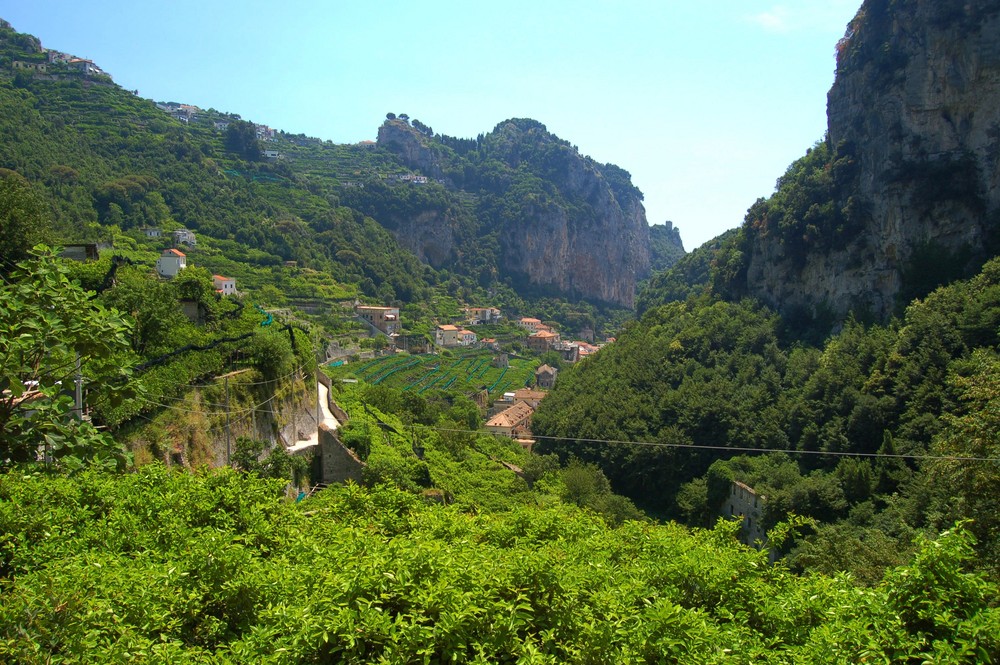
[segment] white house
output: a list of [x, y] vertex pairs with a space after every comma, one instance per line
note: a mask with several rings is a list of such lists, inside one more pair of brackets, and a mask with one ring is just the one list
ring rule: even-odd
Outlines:
[[170, 278], [175, 277], [182, 269], [186, 268], [186, 255], [176, 249], [165, 249], [156, 262], [156, 268], [159, 275]]
[[234, 278], [230, 278], [219, 275], [213, 275], [213, 283], [216, 290], [218, 292], [225, 296], [228, 295], [232, 295], [236, 293], [235, 280]]
[[477, 340], [477, 336], [474, 332], [464, 329], [458, 331], [458, 343], [462, 346], [471, 346], [475, 344]]
[[161, 228], [151, 227], [147, 227], [142, 229], [144, 235], [148, 238], [157, 238], [161, 237], [162, 233]]
[[195, 233], [187, 229], [178, 229], [173, 232], [174, 243], [179, 244], [185, 244], [192, 247], [196, 246], [196, 240]]

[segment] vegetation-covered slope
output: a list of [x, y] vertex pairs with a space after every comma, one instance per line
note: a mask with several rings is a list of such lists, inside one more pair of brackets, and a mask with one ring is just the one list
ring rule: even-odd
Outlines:
[[797, 576], [767, 562], [766, 555], [737, 545], [728, 526], [697, 532], [633, 522], [613, 531], [592, 515], [574, 508], [521, 506], [506, 512], [475, 515], [432, 504], [395, 489], [331, 488], [299, 503], [283, 502], [278, 485], [229, 471], [188, 475], [153, 465], [125, 477], [86, 473], [72, 478], [6, 473], [0, 480], [0, 657], [18, 663], [128, 662], [257, 663], [487, 662], [536, 663], [655, 662], [821, 663], [865, 660], [987, 662], [1000, 656], [1000, 615], [990, 605], [994, 590], [968, 569], [969, 535], [959, 530], [923, 546], [912, 564], [891, 572], [879, 587], [859, 588], [849, 577]]
[[[616, 488], [639, 503], [697, 523], [713, 520], [722, 503], [709, 485], [679, 487], [709, 472], [712, 461], [753, 450], [801, 451], [792, 457], [795, 474], [784, 483], [787, 498], [768, 492], [778, 519], [789, 510], [828, 522], [844, 521], [860, 528], [894, 532], [905, 549], [912, 529], [939, 529], [953, 519], [974, 518], [985, 567], [998, 566], [995, 503], [969, 489], [993, 474], [989, 462], [954, 462], [924, 457], [943, 454], [994, 459], [999, 451], [993, 436], [974, 433], [991, 424], [998, 394], [994, 378], [1000, 316], [1000, 262], [993, 259], [975, 279], [945, 287], [908, 307], [904, 317], [885, 326], [867, 326], [851, 321], [820, 348], [786, 341], [779, 317], [749, 300], [736, 304], [694, 298], [649, 310], [641, 320], [627, 327], [616, 343], [562, 376], [554, 391], [541, 405], [532, 423], [536, 434], [570, 439], [544, 442], [543, 449], [598, 463]], [[772, 481], [767, 468], [757, 472], [732, 466], [726, 477], [767, 486]], [[840, 551], [835, 565], [851, 568], [851, 553]], [[650, 446], [606, 442], [648, 442]]]

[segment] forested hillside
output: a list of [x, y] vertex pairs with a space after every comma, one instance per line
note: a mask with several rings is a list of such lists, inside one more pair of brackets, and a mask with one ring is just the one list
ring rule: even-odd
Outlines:
[[[0, 471], [0, 661], [16, 663], [164, 662], [191, 663], [705, 663], [1000, 662], [1000, 472], [1000, 259], [939, 251], [934, 242], [909, 255], [895, 318], [859, 305], [851, 317], [818, 301], [773, 306], [749, 297], [762, 242], [777, 242], [797, 269], [849, 239], [872, 213], [851, 196], [858, 166], [847, 146], [823, 141], [786, 171], [774, 195], [751, 206], [745, 225], [686, 255], [667, 226], [649, 236], [638, 191], [622, 168], [598, 164], [533, 120], [513, 119], [472, 141], [439, 135], [421, 121], [389, 113], [376, 143], [343, 146], [274, 131], [214, 110], [167, 111], [114, 85], [108, 76], [48, 62], [38, 40], [0, 23]], [[486, 305], [618, 339], [573, 365], [554, 350], [531, 355], [509, 338], [503, 352], [438, 349], [436, 354], [343, 355], [329, 366], [323, 349], [364, 336], [350, 319], [355, 298], [401, 307], [405, 337], [426, 338], [438, 321], [460, 321], [464, 304]], [[543, 360], [561, 371], [530, 422], [535, 442], [491, 436], [481, 429], [486, 402], [533, 381]], [[880, 48], [893, 13], [929, 3], [868, 0], [842, 49], [845, 72], [895, 52]], [[356, 469], [360, 483], [318, 487], [305, 460], [275, 442], [300, 439], [297, 412]], [[182, 227], [197, 232], [185, 269], [165, 280], [152, 269]], [[994, 16], [985, 0], [931, 13], [938, 27]], [[77, 241], [99, 244], [97, 260], [70, 262], [46, 247]], [[318, 427], [317, 380], [336, 402], [338, 428]], [[639, 319], [626, 321], [634, 288], [656, 268], [638, 299]], [[500, 339], [525, 332], [509, 321], [483, 327]], [[236, 277], [240, 293], [220, 294], [213, 272]], [[949, 166], [946, 199], [965, 191]], [[753, 509], [733, 509], [736, 493], [753, 496]], [[377, 332], [365, 350], [389, 345]]]
[[[327, 192], [311, 190], [306, 182], [281, 165], [247, 160], [227, 148], [226, 135], [209, 123], [183, 124], [104, 78], [85, 78], [77, 72], [61, 73], [51, 68], [48, 76], [0, 76], [0, 167], [26, 178], [35, 193], [49, 207], [53, 233], [60, 241], [115, 242], [118, 237], [142, 238], [141, 229], [150, 225], [168, 231], [185, 226], [212, 240], [225, 259], [247, 265], [236, 277], [282, 273], [284, 261], [295, 260], [303, 267], [326, 272], [353, 292], [376, 296], [375, 283], [387, 285], [407, 299], [426, 294], [429, 283], [418, 260], [398, 247], [389, 233], [372, 220], [342, 206]], [[17, 32], [0, 29], [5, 74], [12, 58], [21, 54]]]
[[[849, 536], [863, 540], [878, 531], [893, 541], [871, 556], [891, 561], [907, 546], [914, 530], [938, 530], [956, 519], [973, 518], [984, 567], [998, 566], [996, 504], [973, 489], [993, 475], [991, 461], [949, 461], [948, 456], [994, 459], [1000, 452], [992, 435], [984, 435], [994, 424], [1000, 292], [1000, 261], [992, 260], [976, 278], [945, 287], [910, 305], [902, 318], [881, 326], [849, 321], [819, 348], [796, 341], [776, 314], [748, 300], [733, 304], [703, 296], [655, 308], [627, 327], [616, 343], [563, 377], [534, 417], [535, 434], [570, 439], [544, 442], [543, 449], [598, 463], [618, 490], [658, 512], [696, 524], [712, 523], [732, 479], [759, 486], [768, 499], [770, 525], [791, 512], [816, 518], [820, 523], [842, 525], [836, 533], [823, 527], [811, 548], [812, 561], [837, 569], [871, 565], [838, 542]], [[780, 450], [789, 455], [722, 464], [719, 460], [755, 451]]]
[[[309, 301], [314, 296], [300, 278], [302, 269], [324, 273], [341, 285], [335, 297], [357, 296], [397, 304], [428, 301], [437, 289], [467, 301], [491, 299], [533, 313], [534, 303], [544, 297], [591, 301], [583, 306], [615, 309], [633, 302], [636, 279], [649, 270], [645, 220], [641, 213], [641, 195], [617, 166], [598, 166], [555, 137], [545, 139], [569, 165], [584, 164], [606, 194], [597, 202], [568, 187], [559, 166], [539, 161], [530, 173], [503, 159], [525, 159], [537, 148], [533, 135], [487, 134], [482, 153], [468, 151], [467, 141], [436, 136], [433, 140], [449, 175], [422, 170], [386, 144], [341, 145], [273, 130], [261, 137], [254, 123], [211, 109], [174, 115], [118, 87], [106, 74], [87, 74], [59, 62], [46, 64], [47, 70], [12, 69], [12, 62], [46, 62], [41, 42], [8, 26], [0, 29], [0, 168], [20, 174], [51, 211], [45, 221], [60, 242], [101, 242], [127, 248], [129, 238], [142, 242], [143, 228], [189, 228], [208, 240], [215, 256], [199, 258], [209, 269], [230, 273], [247, 286], [275, 285], [291, 299]], [[594, 225], [623, 225], [627, 206], [632, 242], [607, 245], [638, 257], [621, 277], [598, 275], [602, 286], [596, 290], [529, 278], [526, 269], [550, 262], [512, 254], [503, 229], [518, 243], [528, 230], [509, 231], [526, 207], [538, 204], [572, 221], [580, 247], [625, 233], [601, 234]], [[396, 119], [410, 133], [427, 126]]]

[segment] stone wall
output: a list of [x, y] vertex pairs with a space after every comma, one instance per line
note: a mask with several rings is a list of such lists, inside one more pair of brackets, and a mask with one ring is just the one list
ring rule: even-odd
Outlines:
[[362, 473], [365, 465], [353, 452], [342, 444], [337, 436], [336, 432], [325, 425], [321, 425], [319, 435], [321, 462], [321, 481], [326, 484], [353, 482], [360, 484], [362, 480]]

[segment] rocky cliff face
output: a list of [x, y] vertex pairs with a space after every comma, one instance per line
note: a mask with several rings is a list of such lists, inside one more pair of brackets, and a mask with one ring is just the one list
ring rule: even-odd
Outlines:
[[[474, 202], [477, 238], [495, 237], [497, 256], [493, 257], [499, 276], [523, 288], [633, 307], [637, 282], [649, 274], [649, 234], [640, 192], [631, 185], [629, 174], [612, 165], [600, 165], [581, 155], [572, 146], [548, 133], [542, 124], [522, 119], [503, 122], [490, 134], [480, 138], [477, 151], [461, 158], [401, 120], [387, 121], [379, 131], [379, 145], [389, 148], [411, 167], [431, 177], [444, 180], [452, 194]], [[397, 223], [393, 230], [402, 245], [418, 250], [418, 255], [429, 258], [462, 251], [455, 233], [440, 215], [417, 211], [404, 223]], [[443, 251], [428, 249], [440, 245]]]
[[580, 155], [576, 149], [548, 133], [543, 125], [532, 121], [512, 120], [498, 126], [487, 139], [496, 156], [513, 168], [525, 168], [545, 177], [555, 191], [529, 191], [512, 199], [519, 207], [518, 213], [504, 220], [500, 236], [503, 273], [518, 276], [533, 286], [570, 295], [633, 307], [636, 282], [649, 274], [649, 232], [640, 193], [631, 184], [628, 174], [612, 165], [600, 165]]
[[444, 176], [441, 167], [442, 159], [442, 151], [432, 144], [427, 137], [404, 120], [387, 120], [380, 126], [377, 136], [377, 144], [397, 153], [405, 163], [434, 179], [440, 179]]
[[828, 98], [829, 145], [840, 164], [850, 164], [849, 178], [838, 186], [832, 205], [863, 221], [830, 246], [804, 252], [776, 234], [749, 230], [747, 291], [780, 308], [824, 309], [838, 317], [856, 309], [884, 317], [898, 305], [901, 296], [920, 295], [933, 285], [930, 276], [954, 277], [978, 266], [992, 252], [1000, 212], [1000, 2], [949, 0], [866, 0], [838, 48], [838, 72]]

